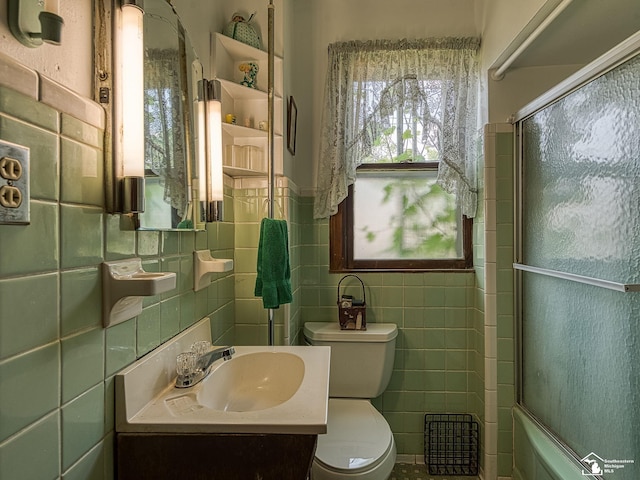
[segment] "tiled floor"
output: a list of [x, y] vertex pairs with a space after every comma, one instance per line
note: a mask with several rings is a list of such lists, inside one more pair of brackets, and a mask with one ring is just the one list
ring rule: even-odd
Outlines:
[[422, 464], [417, 464], [397, 463], [394, 468], [388, 480], [477, 480], [477, 477], [465, 476], [461, 477], [441, 476], [433, 476], [428, 474], [427, 471], [426, 466]]

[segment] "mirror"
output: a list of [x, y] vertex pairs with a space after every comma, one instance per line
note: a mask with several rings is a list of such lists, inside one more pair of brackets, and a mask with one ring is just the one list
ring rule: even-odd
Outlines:
[[194, 117], [193, 100], [197, 93], [197, 81], [202, 78], [202, 67], [177, 14], [167, 0], [144, 0], [144, 36], [145, 174], [145, 212], [139, 215], [139, 229], [161, 230], [194, 228], [194, 205], [191, 199], [193, 179], [197, 175], [195, 157]]

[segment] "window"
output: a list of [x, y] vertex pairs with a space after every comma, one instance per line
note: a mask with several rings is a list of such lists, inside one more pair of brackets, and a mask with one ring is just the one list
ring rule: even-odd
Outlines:
[[472, 266], [471, 218], [475, 213], [475, 175], [474, 150], [476, 99], [475, 53], [478, 42], [459, 40], [441, 42], [359, 43], [339, 44], [330, 60], [323, 129], [325, 145], [322, 151], [318, 175], [319, 191], [315, 206], [316, 219], [330, 213], [330, 270], [335, 271], [366, 270], [386, 270], [466, 269]]

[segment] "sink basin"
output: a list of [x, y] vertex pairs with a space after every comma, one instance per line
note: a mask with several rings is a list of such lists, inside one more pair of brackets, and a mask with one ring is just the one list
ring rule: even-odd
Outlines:
[[330, 347], [310, 346], [235, 346], [235, 353], [230, 361], [220, 360], [213, 364], [211, 373], [199, 383], [190, 388], [175, 388], [177, 354], [188, 350], [191, 344], [199, 340], [210, 340], [209, 318], [205, 318], [168, 342], [117, 374], [115, 378], [116, 416], [116, 432], [202, 433], [319, 434], [327, 432], [328, 391]]
[[296, 354], [281, 352], [258, 352], [244, 355], [222, 363], [206, 378], [203, 385], [198, 394], [198, 403], [204, 407], [231, 412], [242, 412], [263, 410], [277, 406], [291, 399], [298, 390], [304, 377], [305, 370], [304, 361]]

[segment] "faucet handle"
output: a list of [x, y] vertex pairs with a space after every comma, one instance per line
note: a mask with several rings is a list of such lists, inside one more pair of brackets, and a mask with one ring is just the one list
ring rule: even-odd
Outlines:
[[196, 353], [197, 357], [200, 357], [206, 353], [211, 349], [211, 342], [204, 340], [200, 341], [198, 341], [192, 344], [191, 347], [191, 351], [195, 353]]
[[188, 377], [192, 375], [196, 372], [197, 358], [196, 352], [184, 352], [179, 354], [176, 359], [176, 369], [178, 376]]

